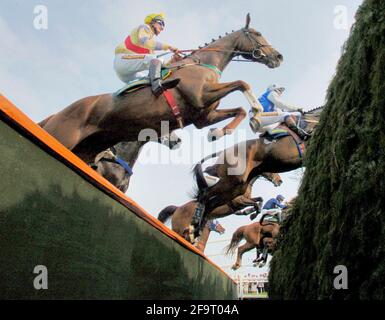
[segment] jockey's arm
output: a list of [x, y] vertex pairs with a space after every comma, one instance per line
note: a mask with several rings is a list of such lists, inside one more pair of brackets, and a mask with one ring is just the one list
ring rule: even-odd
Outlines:
[[289, 111], [293, 112], [301, 110], [300, 109], [300, 108], [286, 103], [281, 100], [279, 94], [273, 90], [270, 93], [267, 97], [274, 105], [277, 108], [285, 111]]
[[278, 206], [283, 209], [285, 209], [287, 206], [288, 205], [277, 203], [277, 207]]
[[139, 27], [137, 37], [138, 35], [138, 40], [141, 46], [151, 50], [170, 50], [168, 49], [174, 48], [166, 43], [162, 43], [154, 39], [153, 34], [150, 27], [146, 25], [144, 25]]

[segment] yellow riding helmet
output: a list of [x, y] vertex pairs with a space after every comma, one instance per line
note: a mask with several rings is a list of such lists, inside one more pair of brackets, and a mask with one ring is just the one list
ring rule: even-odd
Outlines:
[[149, 24], [154, 20], [159, 20], [164, 22], [165, 18], [165, 14], [163, 13], [152, 13], [154, 14], [150, 14], [145, 17], [144, 22], [145, 24]]

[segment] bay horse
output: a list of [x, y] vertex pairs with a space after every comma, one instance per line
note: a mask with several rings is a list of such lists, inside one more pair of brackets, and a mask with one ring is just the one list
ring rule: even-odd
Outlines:
[[[193, 172], [197, 183], [198, 189], [195, 198], [200, 204], [204, 211], [202, 216], [209, 215], [211, 211], [244, 193], [248, 186], [250, 181], [263, 172], [284, 172], [294, 170], [302, 166], [305, 153], [305, 147], [308, 141], [300, 141], [299, 144], [291, 134], [277, 139], [270, 140], [262, 134], [259, 138], [245, 141], [237, 144], [219, 153], [215, 153], [202, 159], [194, 168]], [[302, 115], [303, 125], [303, 129], [308, 132], [312, 132], [318, 123], [321, 108], [317, 108], [307, 112]], [[203, 162], [214, 157], [218, 157], [217, 163], [205, 170], [210, 174], [215, 175], [221, 179], [213, 186], [209, 188], [203, 176], [202, 165]], [[288, 129], [283, 123], [280, 127]]]
[[[272, 250], [274, 246], [275, 242], [275, 238], [279, 233], [280, 224], [271, 222], [255, 222], [248, 225], [240, 226], [233, 234], [230, 244], [225, 248], [227, 254], [233, 254], [237, 248], [237, 256], [236, 261], [232, 267], [233, 270], [236, 270], [241, 267], [242, 257], [244, 253], [249, 251], [255, 248], [261, 250], [265, 248]], [[238, 245], [242, 239], [246, 239], [246, 243], [238, 247]]]
[[[164, 223], [172, 216], [171, 226], [172, 230], [179, 234], [192, 243], [197, 242], [190, 226], [195, 210], [198, 205], [198, 201], [190, 201], [181, 206], [170, 205], [162, 210], [158, 215], [158, 220]], [[239, 210], [252, 206], [256, 212], [260, 212], [263, 200], [261, 197], [251, 197], [252, 185], [258, 177], [256, 177], [250, 184], [244, 194], [233, 199], [228, 203], [214, 209], [205, 219], [206, 221], [212, 219], [222, 218], [232, 214], [245, 215], [245, 213]], [[262, 177], [272, 182], [275, 186], [279, 186], [282, 182], [279, 174], [273, 173], [263, 173]], [[248, 214], [252, 213], [251, 210]]]
[[[181, 60], [168, 66], [172, 73], [169, 79], [180, 79], [179, 83], [175, 88], [168, 90], [172, 93], [185, 127], [192, 124], [198, 129], [215, 124], [227, 119], [234, 118], [230, 123], [223, 128], [210, 131], [210, 137], [218, 138], [233, 131], [246, 116], [245, 110], [241, 107], [229, 109], [217, 110], [221, 99], [230, 93], [236, 91], [242, 91], [253, 108], [258, 108], [259, 104], [249, 85], [241, 80], [225, 83], [219, 83], [219, 79], [222, 72], [233, 59], [240, 56], [249, 61], [261, 63], [270, 68], [278, 68], [283, 60], [282, 55], [271, 46], [259, 32], [249, 27], [251, 15], [247, 14], [245, 27], [220, 38], [202, 48], [196, 50]], [[86, 97], [75, 102], [61, 111], [47, 118], [39, 123], [45, 130], [87, 163], [91, 163], [98, 153], [122, 141], [137, 141], [142, 130], [147, 129], [145, 135], [155, 133], [158, 137], [162, 134], [161, 122], [167, 122], [171, 131], [178, 129], [181, 125], [170, 108], [164, 95], [155, 98], [149, 86], [124, 95], [106, 94]]]

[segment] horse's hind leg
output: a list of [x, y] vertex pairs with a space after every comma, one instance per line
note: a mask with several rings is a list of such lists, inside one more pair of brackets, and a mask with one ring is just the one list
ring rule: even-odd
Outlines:
[[249, 251], [254, 248], [255, 248], [255, 244], [253, 244], [248, 242], [243, 245], [238, 247], [237, 254], [237, 259], [235, 263], [232, 267], [233, 270], [236, 270], [241, 267], [241, 263], [243, 254], [248, 251]]

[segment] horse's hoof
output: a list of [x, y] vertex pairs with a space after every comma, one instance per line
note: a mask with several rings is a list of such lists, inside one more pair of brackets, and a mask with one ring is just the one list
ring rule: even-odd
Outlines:
[[181, 147], [181, 143], [182, 143], [180, 139], [179, 141], [175, 141], [175, 142], [170, 141], [169, 146], [170, 150], [176, 150], [180, 148]]
[[218, 128], [211, 128], [208, 133], [208, 141], [211, 142], [215, 141], [219, 139], [224, 136], [224, 133], [222, 129]]

